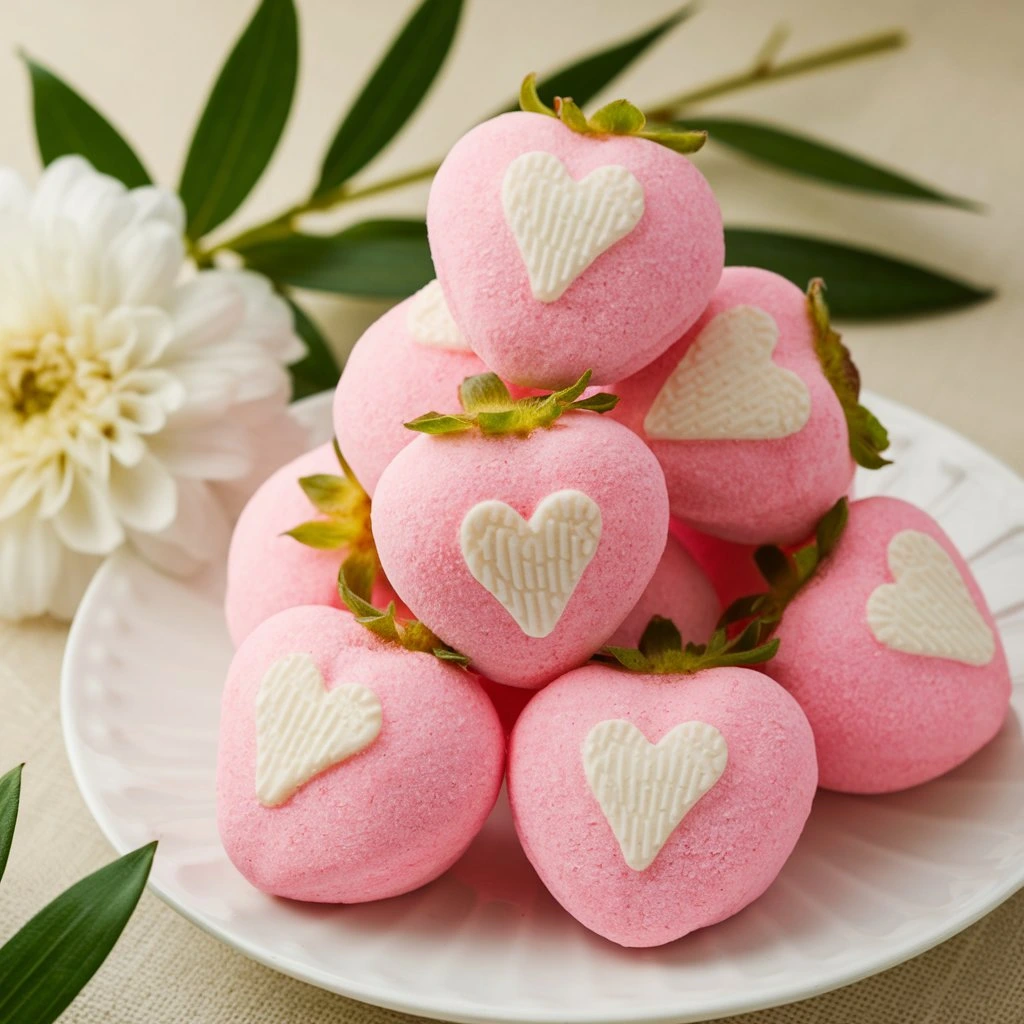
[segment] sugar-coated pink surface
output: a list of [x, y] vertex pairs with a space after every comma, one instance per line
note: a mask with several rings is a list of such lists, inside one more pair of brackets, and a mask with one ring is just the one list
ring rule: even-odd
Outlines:
[[361, 485], [372, 496], [380, 475], [392, 458], [417, 435], [402, 424], [428, 411], [459, 412], [458, 388], [465, 377], [486, 372], [484, 364], [472, 352], [448, 350], [420, 343], [407, 331], [406, 320], [412, 299], [407, 299], [378, 318], [359, 339], [349, 356], [335, 393], [333, 412], [335, 432], [343, 452]]
[[[236, 867], [257, 888], [275, 895], [312, 902], [355, 903], [395, 896], [428, 883], [458, 859], [482, 826], [495, 801], [503, 777], [505, 734], [490, 702], [473, 676], [428, 654], [412, 653], [382, 642], [344, 613], [324, 607], [299, 607], [280, 613], [253, 632], [234, 656], [223, 695], [217, 783], [219, 828], [224, 847]], [[383, 709], [383, 723], [377, 739], [360, 753], [314, 777], [281, 806], [262, 806], [255, 794], [256, 749], [255, 702], [261, 678], [277, 659], [297, 651], [313, 657], [330, 689], [349, 682], [367, 685], [377, 694]]]
[[[744, 668], [716, 668], [691, 677], [647, 676], [591, 664], [566, 675], [535, 696], [519, 719], [509, 746], [508, 787], [516, 827], [527, 856], [554, 897], [586, 927], [623, 946], [658, 946], [733, 915], [762, 894], [778, 874], [797, 841], [810, 810], [817, 778], [813, 738], [798, 704], [763, 674]], [[720, 779], [687, 814], [647, 870], [635, 871], [626, 864], [615, 836], [589, 786], [582, 762], [582, 747], [588, 732], [601, 721], [629, 720], [654, 744], [678, 724], [696, 720], [715, 726], [726, 740], [729, 760]]]
[[670, 521], [670, 536], [678, 540], [686, 549], [709, 579], [723, 608], [727, 607], [739, 597], [762, 593], [768, 588], [757, 567], [753, 557], [758, 545], [742, 545], [703, 533], [673, 517]]
[[[597, 383], [608, 383], [637, 371], [666, 349], [700, 315], [719, 278], [725, 256], [720, 210], [708, 184], [692, 162], [662, 146], [636, 138], [580, 136], [550, 116], [519, 112], [502, 115], [475, 127], [453, 146], [433, 181], [428, 201], [427, 224], [434, 265], [453, 316], [474, 348], [491, 369], [520, 386], [557, 387], [571, 383], [588, 367]], [[526, 268], [502, 209], [502, 184], [507, 167], [518, 155], [541, 150], [556, 155], [576, 181], [603, 165], [624, 165], [644, 187], [644, 213], [634, 229], [602, 254], [552, 303], [533, 298]]]
[[936, 522], [926, 512], [895, 498], [877, 497], [851, 503], [847, 528], [835, 552], [787, 609], [777, 635], [781, 640], [778, 655], [765, 668], [801, 703], [815, 733], [822, 787], [853, 793], [881, 793], [899, 790], [933, 779], [966, 760], [998, 733], [1007, 713], [1011, 683], [1001, 641], [991, 663], [978, 667], [947, 659], [906, 654], [881, 644], [869, 629], [865, 612], [868, 598], [879, 585], [892, 582], [887, 559], [888, 543], [897, 532], [910, 529], [932, 535], [952, 557], [987, 622], [995, 632], [996, 626], [968, 566]]
[[316, 550], [281, 534], [305, 521], [322, 518], [297, 483], [300, 477], [321, 473], [338, 475], [341, 471], [331, 445], [325, 444], [301, 456], [278, 470], [260, 486], [243, 510], [235, 527], [228, 555], [225, 611], [230, 635], [236, 648], [255, 627], [275, 613], [297, 605], [339, 605], [336, 576], [345, 552]]
[[613, 416], [646, 438], [642, 422], [662, 387], [704, 327], [723, 310], [739, 305], [752, 305], [767, 311], [778, 323], [779, 337], [772, 361], [798, 375], [808, 387], [811, 400], [811, 416], [801, 431], [783, 438], [764, 440], [647, 440], [665, 472], [673, 515], [699, 531], [741, 544], [791, 543], [809, 536], [818, 520], [848, 490], [854, 470], [843, 411], [817, 360], [806, 298], [801, 290], [778, 275], [758, 268], [728, 267], [708, 305], [693, 327], [659, 359], [611, 389], [621, 397]]
[[656, 615], [671, 619], [680, 631], [684, 640], [699, 643], [705, 642], [713, 630], [721, 610], [714, 587], [697, 562], [680, 542], [670, 533], [664, 552], [655, 573], [640, 599], [609, 641], [611, 645], [635, 647], [652, 617]]
[[[587, 659], [612, 634], [638, 600], [658, 565], [667, 537], [668, 509], [663, 476], [655, 459], [634, 434], [615, 423], [591, 413], [568, 413], [549, 429], [538, 429], [528, 436], [485, 437], [477, 433], [421, 437], [400, 452], [379, 479], [373, 506], [373, 529], [381, 562], [392, 585], [414, 614], [451, 645], [471, 657], [474, 670], [499, 683], [535, 689]], [[463, 518], [478, 503], [494, 499], [506, 502], [528, 521], [543, 498], [563, 489], [576, 489], [592, 497], [602, 512], [602, 530], [598, 547], [553, 632], [541, 639], [526, 636], [507, 610], [471, 574], [461, 551], [460, 531]]]

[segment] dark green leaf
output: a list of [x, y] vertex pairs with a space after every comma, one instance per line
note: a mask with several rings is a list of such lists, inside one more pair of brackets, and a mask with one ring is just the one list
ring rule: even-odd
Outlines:
[[758, 594], [741, 596], [730, 603], [722, 613], [717, 624], [719, 629], [747, 619], [759, 612], [764, 607], [768, 594]]
[[440, 660], [455, 663], [463, 667], [469, 666], [470, 658], [466, 655], [446, 647], [438, 647], [433, 649], [432, 653]]
[[755, 551], [754, 558], [761, 575], [773, 589], [778, 588], [782, 589], [793, 584], [795, 580], [793, 567], [783, 551], [775, 545], [763, 545]]
[[593, 411], [599, 413], [605, 413], [614, 409], [618, 403], [619, 395], [603, 392], [599, 392], [584, 399], [571, 403], [570, 408], [580, 410]]
[[462, 7], [462, 0], [423, 0], [397, 37], [356, 100], [338, 130], [324, 159], [314, 195], [319, 196], [341, 185], [368, 164], [399, 132], [422, 101], [444, 62], [454, 38]]
[[359, 223], [335, 235], [321, 236], [297, 234], [281, 240], [240, 248], [239, 252], [248, 265], [276, 282], [320, 291], [383, 298], [404, 298], [428, 283], [434, 276], [426, 235], [425, 223], [419, 220], [373, 220]]
[[[537, 83], [537, 90], [541, 98], [550, 105], [556, 96], [571, 97], [578, 105], [583, 106], [624, 71], [632, 63], [667, 32], [693, 13], [693, 6], [688, 4], [643, 33], [582, 58], [546, 76]], [[518, 104], [514, 101], [503, 110], [518, 110]]]
[[0, 880], [2, 880], [10, 852], [17, 820], [20, 798], [21, 781], [23, 765], [18, 765], [0, 778]]
[[827, 558], [836, 547], [845, 529], [848, 518], [848, 501], [844, 496], [824, 515], [817, 525], [816, 530], [816, 543], [819, 560]]
[[949, 195], [825, 143], [777, 126], [735, 118], [707, 118], [694, 116], [688, 123], [688, 127], [698, 127], [708, 131], [713, 142], [725, 145], [755, 159], [781, 169], [831, 184], [900, 198], [939, 202], [976, 211], [980, 205], [970, 200]]
[[571, 403], [580, 397], [589, 385], [592, 375], [592, 371], [588, 369], [573, 384], [558, 390], [551, 393], [551, 396], [559, 403]]
[[263, 0], [231, 52], [214, 85], [190, 145], [178, 190], [187, 210], [187, 236], [197, 240], [227, 219], [241, 204], [261, 176], [276, 148], [290, 111], [298, 70], [298, 41], [297, 18], [293, 0]]
[[131, 147], [111, 124], [92, 106], [68, 85], [49, 70], [22, 54], [31, 78], [35, 129], [40, 156], [44, 165], [48, 165], [59, 157], [68, 154], [79, 154], [88, 160], [98, 171], [113, 176], [130, 188], [150, 184], [150, 176]]
[[819, 558], [817, 546], [812, 543], [793, 552], [793, 561], [797, 574], [797, 582], [802, 583], [808, 580], [818, 566]]
[[105, 960], [131, 916], [145, 886], [157, 844], [152, 843], [122, 857], [76, 883], [38, 913], [0, 949], [0, 1023], [5, 1024], [48, 1024], [57, 1019]]
[[765, 663], [773, 658], [777, 652], [780, 642], [778, 638], [774, 638], [763, 644], [749, 649], [741, 649], [731, 650], [718, 656], [716, 664], [720, 666], [745, 666]]
[[875, 252], [817, 238], [756, 229], [732, 228], [726, 230], [726, 264], [761, 267], [777, 272], [802, 288], [815, 276], [828, 280], [831, 310], [839, 318], [868, 319], [928, 313], [964, 307], [990, 298], [994, 293], [924, 268]]
[[613, 659], [621, 666], [631, 671], [642, 672], [650, 672], [650, 663], [648, 658], [640, 651], [636, 649], [609, 646], [601, 649], [600, 654]]
[[672, 620], [655, 614], [645, 628], [638, 645], [639, 649], [646, 657], [654, 658], [667, 652], [678, 652], [682, 650], [682, 639], [678, 629]]
[[292, 380], [292, 399], [296, 400], [318, 392], [333, 389], [337, 384], [340, 374], [340, 370], [328, 344], [318, 327], [304, 311], [291, 298], [285, 297], [292, 310], [295, 330], [306, 345], [307, 353], [300, 361], [289, 367]]

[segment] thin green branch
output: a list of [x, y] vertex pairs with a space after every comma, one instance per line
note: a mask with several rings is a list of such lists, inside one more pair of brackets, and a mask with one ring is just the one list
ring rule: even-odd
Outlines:
[[[666, 121], [678, 118], [683, 110], [699, 103], [750, 87], [799, 75], [885, 52], [903, 46], [907, 38], [902, 30], [890, 30], [797, 56], [786, 61], [775, 62], [776, 55], [786, 39], [788, 31], [783, 25], [774, 29], [747, 70], [712, 81], [659, 104], [649, 114], [650, 121]], [[295, 219], [306, 213], [326, 210], [431, 179], [439, 167], [439, 162], [434, 162], [354, 189], [347, 183], [323, 194], [297, 203], [273, 217], [209, 248], [195, 247], [193, 254], [199, 266], [211, 266], [216, 252], [242, 249], [287, 237], [295, 232]]]

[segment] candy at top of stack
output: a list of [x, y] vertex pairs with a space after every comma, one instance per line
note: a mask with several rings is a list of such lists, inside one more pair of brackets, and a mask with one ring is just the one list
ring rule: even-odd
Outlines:
[[701, 314], [720, 276], [725, 255], [720, 211], [706, 180], [685, 156], [636, 135], [582, 134], [556, 118], [526, 111], [501, 115], [476, 127], [453, 146], [434, 179], [428, 202], [427, 221], [432, 257], [452, 315], [476, 352], [495, 373], [519, 386], [553, 388], [569, 385], [586, 368], [592, 369], [595, 383], [606, 384], [637, 371], [665, 350]]
[[755, 268], [727, 267], [708, 306], [688, 332], [662, 356], [636, 374], [613, 387], [621, 400], [612, 415], [645, 438], [665, 472], [673, 515], [697, 530], [737, 543], [795, 543], [809, 535], [820, 518], [849, 488], [854, 469], [845, 412], [819, 361], [808, 299], [797, 287], [775, 273]]

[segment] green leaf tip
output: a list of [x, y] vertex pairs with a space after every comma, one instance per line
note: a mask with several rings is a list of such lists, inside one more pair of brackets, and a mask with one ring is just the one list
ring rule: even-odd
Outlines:
[[399, 621], [396, 616], [395, 602], [391, 601], [385, 609], [376, 608], [369, 599], [374, 577], [368, 573], [368, 555], [364, 552], [355, 552], [342, 563], [338, 577], [338, 589], [342, 602], [352, 613], [356, 621], [382, 640], [413, 652], [430, 654], [442, 661], [454, 663], [466, 668], [470, 658], [448, 646], [423, 623], [417, 620]]
[[815, 350], [824, 373], [842, 406], [848, 429], [850, 451], [857, 464], [868, 469], [879, 469], [891, 463], [880, 454], [889, 447], [888, 432], [878, 419], [859, 401], [861, 385], [860, 375], [849, 351], [831, 324], [829, 312], [824, 296], [825, 285], [821, 278], [814, 278], [807, 288], [808, 308], [815, 335]]
[[539, 94], [535, 73], [529, 73], [520, 86], [519, 103], [521, 110], [557, 118], [575, 133], [598, 137], [612, 135], [637, 137], [665, 146], [680, 154], [689, 154], [701, 149], [707, 138], [707, 131], [692, 130], [673, 125], [661, 125], [648, 129], [646, 116], [640, 109], [625, 99], [615, 100], [601, 107], [588, 119], [579, 106], [568, 96], [555, 96], [553, 108], [544, 103]]
[[618, 402], [618, 396], [604, 392], [598, 392], [585, 398], [581, 397], [589, 385], [592, 374], [588, 369], [574, 384], [546, 395], [513, 398], [504, 382], [494, 373], [485, 373], [465, 378], [459, 389], [459, 398], [463, 413], [443, 413], [431, 411], [405, 423], [407, 429], [433, 435], [453, 434], [476, 430], [487, 436], [527, 436], [536, 429], [550, 427], [567, 411], [584, 411], [602, 414], [612, 410]]
[[812, 539], [790, 553], [775, 545], [763, 545], [756, 550], [754, 556], [757, 567], [768, 586], [767, 592], [738, 598], [725, 610], [719, 620], [718, 628], [727, 630], [741, 623], [757, 624], [762, 639], [772, 633], [781, 621], [786, 608], [807, 583], [814, 577], [822, 563], [834, 552], [844, 532], [848, 519], [848, 500], [844, 497], [838, 500], [819, 521]]
[[371, 524], [371, 500], [358, 482], [343, 456], [335, 439], [333, 447], [342, 475], [315, 474], [299, 478], [298, 483], [309, 501], [321, 517], [301, 523], [281, 535], [291, 537], [300, 543], [319, 550], [336, 550], [347, 546], [353, 550], [374, 552]]
[[780, 644], [777, 638], [768, 639], [769, 627], [757, 618], [731, 638], [726, 626], [720, 625], [705, 644], [684, 643], [678, 629], [670, 619], [655, 615], [648, 623], [636, 649], [611, 646], [602, 649], [596, 660], [638, 673], [661, 675], [691, 675], [711, 668], [747, 666], [761, 664], [773, 658]]
[[2, 880], [12, 845], [19, 810], [22, 774], [25, 764], [21, 763], [0, 777], [0, 880]]

